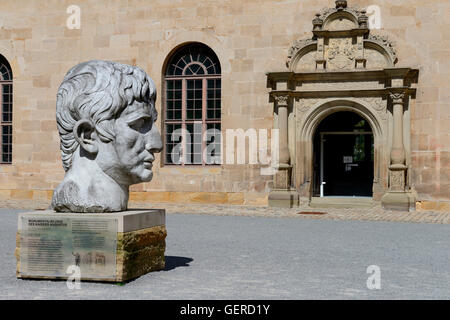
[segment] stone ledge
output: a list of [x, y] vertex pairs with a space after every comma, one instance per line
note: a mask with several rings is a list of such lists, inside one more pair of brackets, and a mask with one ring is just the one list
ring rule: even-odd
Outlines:
[[416, 210], [419, 211], [441, 211], [446, 212], [450, 211], [450, 201], [417, 201], [416, 204]]
[[[141, 204], [157, 202], [162, 203], [175, 203], [224, 204], [237, 205], [260, 206], [268, 206], [268, 193], [262, 192], [194, 192], [172, 191], [131, 191], [129, 199], [129, 208], [137, 204]], [[53, 190], [0, 190], [0, 207], [34, 209], [46, 209], [50, 206]]]

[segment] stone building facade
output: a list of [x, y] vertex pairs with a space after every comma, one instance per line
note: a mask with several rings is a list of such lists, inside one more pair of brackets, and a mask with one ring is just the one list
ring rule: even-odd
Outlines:
[[[0, 63], [11, 70], [11, 79], [1, 78], [2, 89], [8, 84], [12, 91], [12, 122], [2, 122], [2, 127], [11, 128], [12, 135], [2, 134], [2, 150], [11, 150], [11, 159], [5, 157], [0, 165], [0, 206], [44, 207], [49, 204], [53, 190], [64, 177], [55, 118], [56, 92], [66, 72], [76, 63], [94, 59], [110, 60], [140, 66], [152, 77], [158, 88], [157, 108], [160, 115], [157, 124], [163, 136], [167, 133], [168, 70], [175, 56], [188, 45], [197, 44], [209, 48], [220, 62], [220, 118], [216, 118], [221, 130], [279, 129], [280, 164], [275, 175], [262, 174], [261, 164], [248, 163], [196, 164], [175, 165], [166, 162], [164, 153], [156, 157], [154, 180], [131, 188], [130, 202], [196, 202], [249, 205], [291, 205], [313, 201], [333, 194], [330, 180], [343, 179], [333, 172], [341, 168], [357, 182], [346, 196], [352, 197], [358, 188], [358, 183], [367, 183], [369, 190], [366, 196], [376, 203], [390, 207], [449, 210], [450, 206], [450, 93], [449, 23], [445, 18], [450, 12], [450, 3], [445, 0], [363, 0], [333, 1], [329, 0], [167, 1], [122, 0], [118, 1], [63, 1], [3, 0], [0, 5]], [[80, 9], [80, 28], [69, 28], [68, 21], [74, 12], [66, 10], [74, 4]], [[339, 153], [339, 144], [352, 145], [351, 154]], [[349, 128], [350, 118], [358, 116], [360, 127]], [[8, 93], [3, 90], [2, 105], [5, 113]], [[229, 141], [223, 138], [221, 144], [223, 154]], [[328, 162], [334, 154], [339, 165]], [[358, 176], [365, 176], [369, 181], [358, 180]]]

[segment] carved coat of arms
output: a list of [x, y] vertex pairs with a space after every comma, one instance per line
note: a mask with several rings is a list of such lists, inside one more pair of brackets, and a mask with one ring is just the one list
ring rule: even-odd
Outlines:
[[330, 39], [329, 42], [328, 52], [327, 53], [329, 66], [333, 69], [342, 69], [351, 68], [354, 64], [355, 55], [355, 51], [354, 47], [350, 38], [346, 39]]

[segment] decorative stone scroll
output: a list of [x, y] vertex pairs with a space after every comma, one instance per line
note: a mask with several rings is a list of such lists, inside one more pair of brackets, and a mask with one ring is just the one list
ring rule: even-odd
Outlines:
[[297, 40], [293, 44], [289, 49], [286, 65], [292, 71], [296, 71], [298, 63], [302, 65], [302, 70], [306, 69], [302, 62], [303, 61], [310, 63], [311, 59], [307, 58], [311, 51], [315, 52], [315, 64], [310, 65], [310, 70], [320, 69], [327, 70], [349, 70], [382, 67], [393, 67], [397, 61], [397, 57], [394, 45], [387, 36], [379, 34], [372, 34], [368, 27], [368, 18], [364, 9], [361, 10], [347, 6], [347, 1], [336, 1], [336, 7], [324, 9], [312, 20], [313, 28], [313, 37], [309, 39]]

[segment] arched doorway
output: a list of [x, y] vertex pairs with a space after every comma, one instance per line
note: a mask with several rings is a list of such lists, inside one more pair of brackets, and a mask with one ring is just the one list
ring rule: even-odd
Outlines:
[[374, 169], [374, 136], [369, 122], [360, 115], [354, 112], [348, 111], [339, 111], [329, 115], [320, 122], [315, 131], [313, 143], [313, 197], [372, 197], [373, 191]]

